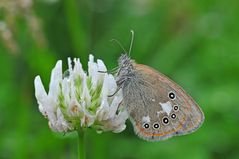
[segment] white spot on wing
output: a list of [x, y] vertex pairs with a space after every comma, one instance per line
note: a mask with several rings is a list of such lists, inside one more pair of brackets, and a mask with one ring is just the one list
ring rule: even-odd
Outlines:
[[159, 117], [161, 113], [164, 113], [164, 111], [157, 111], [157, 117]]
[[149, 123], [150, 121], [150, 117], [148, 116], [143, 116], [142, 119], [142, 123]]
[[157, 111], [157, 117], [159, 117], [160, 111]]
[[164, 103], [159, 103], [161, 106], [163, 110], [163, 111], [167, 113], [168, 116], [172, 110], [172, 106], [169, 100], [168, 102]]

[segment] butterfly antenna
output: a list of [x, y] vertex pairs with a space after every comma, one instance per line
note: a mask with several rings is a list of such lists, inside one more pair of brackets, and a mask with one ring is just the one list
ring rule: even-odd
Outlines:
[[133, 45], [134, 37], [134, 32], [135, 31], [131, 30], [131, 41], [128, 53], [130, 57], [131, 50]]
[[122, 44], [117, 40], [115, 39], [111, 39], [111, 42], [114, 42], [119, 45], [122, 50], [126, 53], [128, 52], [124, 49], [124, 48]]

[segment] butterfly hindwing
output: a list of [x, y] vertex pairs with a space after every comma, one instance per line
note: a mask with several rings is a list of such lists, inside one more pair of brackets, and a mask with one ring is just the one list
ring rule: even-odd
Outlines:
[[179, 86], [176, 83], [169, 79], [164, 75], [158, 72], [147, 66], [139, 64], [134, 64], [133, 70], [132, 74], [127, 82], [127, 85], [123, 86], [124, 103], [127, 109], [134, 127], [135, 133], [140, 137], [146, 140], [152, 141], [156, 141], [165, 139], [169, 138], [173, 136], [186, 134], [195, 131], [202, 123], [204, 119], [204, 115], [199, 107], [187, 93]]

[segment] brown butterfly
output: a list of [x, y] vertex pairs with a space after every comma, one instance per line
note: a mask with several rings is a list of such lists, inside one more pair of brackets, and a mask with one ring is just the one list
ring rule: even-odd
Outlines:
[[[169, 138], [173, 136], [182, 135], [194, 132], [196, 130], [201, 126], [204, 120], [204, 115], [202, 111], [195, 101], [177, 84], [161, 73], [157, 71], [152, 68], [145, 65], [135, 63], [127, 54], [122, 54], [118, 60], [119, 66], [116, 79], [118, 87], [122, 88], [123, 96], [123, 102], [128, 112], [136, 134], [141, 138], [150, 141], [156, 141], [165, 139]], [[130, 52], [132, 46], [133, 38], [133, 31], [131, 45], [129, 51]]]

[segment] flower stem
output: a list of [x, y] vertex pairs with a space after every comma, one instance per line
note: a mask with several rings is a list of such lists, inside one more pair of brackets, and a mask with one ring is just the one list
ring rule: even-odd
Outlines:
[[84, 146], [85, 142], [84, 137], [84, 130], [80, 129], [77, 131], [78, 135], [78, 159], [85, 159], [85, 150]]

